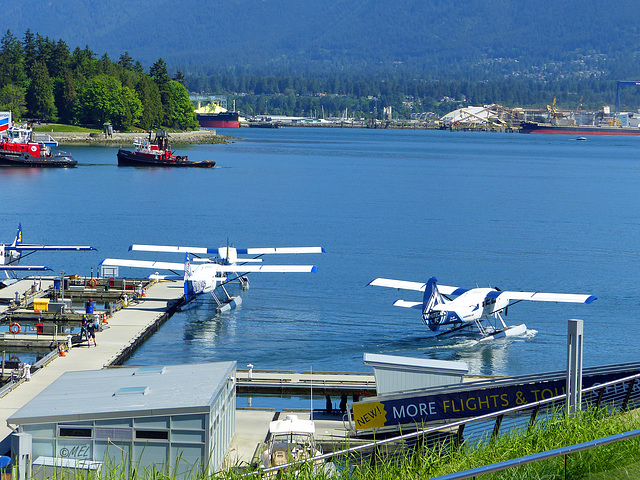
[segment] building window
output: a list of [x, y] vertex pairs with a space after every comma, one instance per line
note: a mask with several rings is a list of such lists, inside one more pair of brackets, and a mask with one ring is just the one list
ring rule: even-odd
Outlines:
[[136, 430], [135, 435], [136, 439], [157, 440], [168, 440], [169, 436], [169, 432], [165, 430]]
[[74, 427], [59, 427], [59, 437], [75, 437], [92, 438], [92, 428]]

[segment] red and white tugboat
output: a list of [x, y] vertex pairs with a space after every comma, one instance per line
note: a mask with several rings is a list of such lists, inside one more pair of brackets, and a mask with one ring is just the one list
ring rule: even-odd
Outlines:
[[50, 145], [58, 146], [56, 142], [47, 135], [43, 135], [48, 139], [39, 140], [28, 125], [16, 126], [11, 124], [11, 117], [4, 112], [0, 112], [0, 166], [27, 167], [39, 167], [43, 168], [52, 167], [75, 167], [78, 163], [69, 154], [62, 152], [52, 154]]
[[183, 167], [214, 167], [216, 162], [208, 160], [198, 161], [190, 161], [187, 156], [176, 156], [170, 148], [168, 141], [168, 134], [162, 130], [157, 133], [154, 141], [151, 141], [151, 133], [149, 133], [149, 139], [144, 141], [139, 138], [134, 139], [134, 151], [119, 149], [117, 155], [119, 166], [160, 166]]

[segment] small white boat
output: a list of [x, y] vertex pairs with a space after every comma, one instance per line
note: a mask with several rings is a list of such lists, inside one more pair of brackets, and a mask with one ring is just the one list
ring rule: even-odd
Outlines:
[[579, 137], [577, 137], [576, 140], [581, 141], [586, 141], [587, 139], [587, 137], [581, 136]]
[[307, 460], [322, 454], [321, 448], [316, 444], [314, 436], [315, 432], [315, 423], [311, 420], [300, 420], [297, 415], [287, 415], [284, 420], [277, 420], [270, 423], [268, 438], [264, 446], [261, 457], [261, 466], [264, 468], [270, 468], [294, 462]]

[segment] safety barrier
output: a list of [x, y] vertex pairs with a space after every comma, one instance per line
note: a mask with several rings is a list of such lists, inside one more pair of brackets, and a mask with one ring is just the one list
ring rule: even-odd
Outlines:
[[[402, 454], [402, 448], [411, 448], [418, 440], [436, 435], [454, 439], [457, 445], [469, 440], [488, 441], [504, 431], [509, 431], [518, 426], [535, 423], [541, 411], [554, 411], [565, 404], [566, 394], [557, 396], [496, 412], [458, 421], [426, 428], [418, 428], [413, 432], [363, 444], [310, 458], [307, 462], [315, 462], [329, 460], [337, 457], [354, 454], [364, 455], [379, 451], [380, 447], [396, 445], [402, 447], [395, 450], [398, 454]], [[610, 411], [620, 410], [625, 411], [640, 403], [640, 374], [635, 374], [624, 378], [582, 389], [582, 407], [606, 408]], [[293, 462], [261, 470], [262, 474], [302, 465], [306, 462]], [[442, 477], [447, 479], [460, 478], [469, 478], [475, 476], [471, 474], [466, 477]]]

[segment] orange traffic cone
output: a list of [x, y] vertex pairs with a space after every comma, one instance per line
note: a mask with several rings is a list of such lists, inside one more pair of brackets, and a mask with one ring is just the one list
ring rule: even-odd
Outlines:
[[65, 357], [66, 355], [66, 353], [65, 348], [63, 344], [60, 344], [59, 347], [59, 352], [61, 357]]

